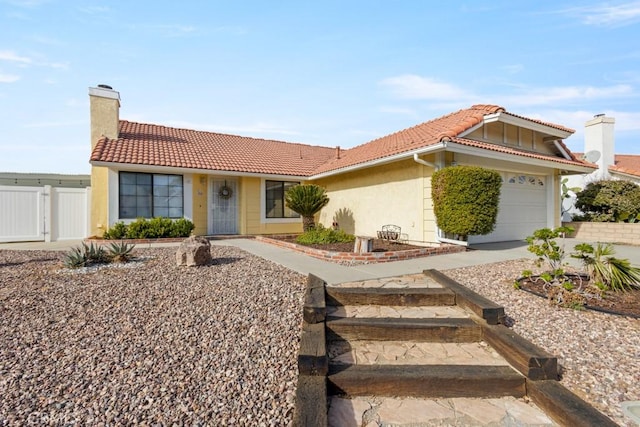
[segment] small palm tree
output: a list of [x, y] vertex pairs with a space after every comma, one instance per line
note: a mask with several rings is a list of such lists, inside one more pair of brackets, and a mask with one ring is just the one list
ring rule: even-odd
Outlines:
[[285, 194], [285, 203], [288, 208], [301, 215], [303, 219], [303, 231], [307, 231], [315, 227], [314, 215], [329, 203], [329, 199], [325, 192], [324, 188], [314, 184], [309, 185], [297, 185], [288, 189]]

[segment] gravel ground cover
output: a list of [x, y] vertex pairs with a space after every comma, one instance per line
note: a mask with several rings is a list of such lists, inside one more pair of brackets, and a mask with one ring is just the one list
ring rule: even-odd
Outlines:
[[561, 383], [622, 426], [631, 427], [637, 425], [621, 413], [621, 401], [640, 400], [640, 319], [636, 319], [589, 311], [580, 311], [552, 306], [544, 299], [514, 288], [512, 283], [524, 269], [538, 270], [531, 260], [520, 260], [444, 271], [448, 276], [504, 307], [510, 324], [516, 332], [558, 357], [562, 370]]
[[[61, 268], [62, 252], [0, 250], [0, 425], [230, 425], [275, 426], [288, 425], [292, 417], [297, 374], [296, 363], [305, 277], [236, 248], [212, 246], [213, 265], [197, 268], [175, 267], [175, 248], [135, 249], [139, 261], [122, 267], [72, 271]], [[515, 331], [561, 358], [563, 384], [624, 427], [634, 425], [621, 414], [620, 401], [640, 399], [640, 320], [587, 311], [577, 311], [550, 306], [545, 300], [513, 288], [512, 282], [525, 269], [536, 270], [528, 259], [445, 271], [449, 276], [503, 306]]]
[[296, 360], [302, 316], [301, 306], [306, 277], [232, 247], [212, 247], [213, 264], [201, 267], [176, 267], [175, 248], [135, 249], [138, 261], [125, 266], [73, 271], [61, 268], [64, 253], [39, 251], [0, 251], [0, 425], [230, 425], [285, 426], [292, 420], [297, 373]]

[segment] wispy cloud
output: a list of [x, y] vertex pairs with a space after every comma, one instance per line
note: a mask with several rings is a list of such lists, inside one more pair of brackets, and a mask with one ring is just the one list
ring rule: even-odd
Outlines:
[[430, 77], [425, 77], [409, 74], [387, 78], [382, 80], [380, 84], [390, 87], [397, 97], [408, 99], [441, 100], [445, 100], [453, 98], [470, 98], [471, 94], [458, 86], [445, 82], [439, 81]]
[[196, 32], [197, 28], [193, 26], [189, 25], [175, 24], [132, 24], [128, 27], [133, 30], [154, 33], [159, 34], [165, 37], [179, 37], [192, 34]]
[[395, 106], [382, 106], [378, 108], [379, 112], [393, 114], [410, 117], [411, 118], [418, 118], [419, 116], [418, 112], [414, 109], [410, 108]]
[[515, 74], [519, 73], [525, 69], [523, 68], [525, 68], [523, 64], [511, 64], [502, 67], [505, 71], [511, 74]]
[[22, 127], [29, 128], [48, 128], [69, 127], [73, 127], [86, 124], [86, 121], [82, 120], [77, 120], [73, 121], [57, 121], [37, 122], [26, 124]]
[[18, 81], [20, 78], [21, 77], [17, 75], [7, 74], [0, 73], [0, 83], [12, 83]]
[[558, 12], [577, 17], [582, 22], [587, 25], [603, 26], [608, 27], [617, 27], [629, 25], [640, 22], [640, 1], [632, 1], [630, 2], [625, 2], [614, 5], [607, 3], [603, 3], [598, 5], [572, 8], [561, 10]]
[[185, 121], [169, 121], [165, 123], [169, 126], [181, 128], [202, 130], [206, 131], [244, 135], [250, 134], [255, 135], [282, 135], [293, 136], [300, 135], [300, 132], [274, 124], [264, 122], [260, 122], [243, 126], [234, 126], [214, 124], [204, 124]]
[[622, 84], [604, 87], [582, 86], [550, 87], [541, 87], [525, 89], [520, 92], [497, 97], [501, 103], [511, 106], [556, 105], [559, 103], [568, 103], [584, 101], [591, 101], [601, 99], [626, 97], [635, 95], [633, 87], [629, 85]]
[[8, 50], [2, 50], [0, 53], [0, 61], [5, 61], [18, 63], [23, 64], [30, 64], [34, 62], [30, 57], [21, 56], [12, 51]]
[[19, 7], [28, 8], [34, 8], [47, 3], [50, 1], [48, 0], [3, 0], [2, 2], [10, 5]]
[[111, 11], [111, 9], [107, 6], [87, 6], [79, 8], [80, 11], [89, 14], [103, 14]]

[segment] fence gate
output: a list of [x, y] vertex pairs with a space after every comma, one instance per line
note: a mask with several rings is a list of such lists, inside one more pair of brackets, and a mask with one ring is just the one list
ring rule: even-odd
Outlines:
[[0, 186], [0, 242], [41, 241], [50, 241], [76, 239], [82, 239], [88, 235], [88, 212], [90, 189], [52, 187], [47, 185], [40, 187]]

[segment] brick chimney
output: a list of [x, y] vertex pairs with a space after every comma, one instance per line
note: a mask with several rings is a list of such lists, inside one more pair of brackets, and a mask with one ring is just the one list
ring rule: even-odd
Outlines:
[[113, 90], [111, 86], [101, 84], [96, 87], [89, 87], [90, 107], [91, 147], [93, 149], [102, 136], [112, 139], [118, 138], [120, 98], [119, 92]]
[[607, 117], [603, 114], [599, 114], [585, 124], [585, 154], [591, 151], [599, 151], [600, 157], [596, 162], [599, 169], [591, 175], [597, 179], [604, 179], [609, 178], [608, 167], [615, 164], [615, 154], [614, 131], [615, 118]]

